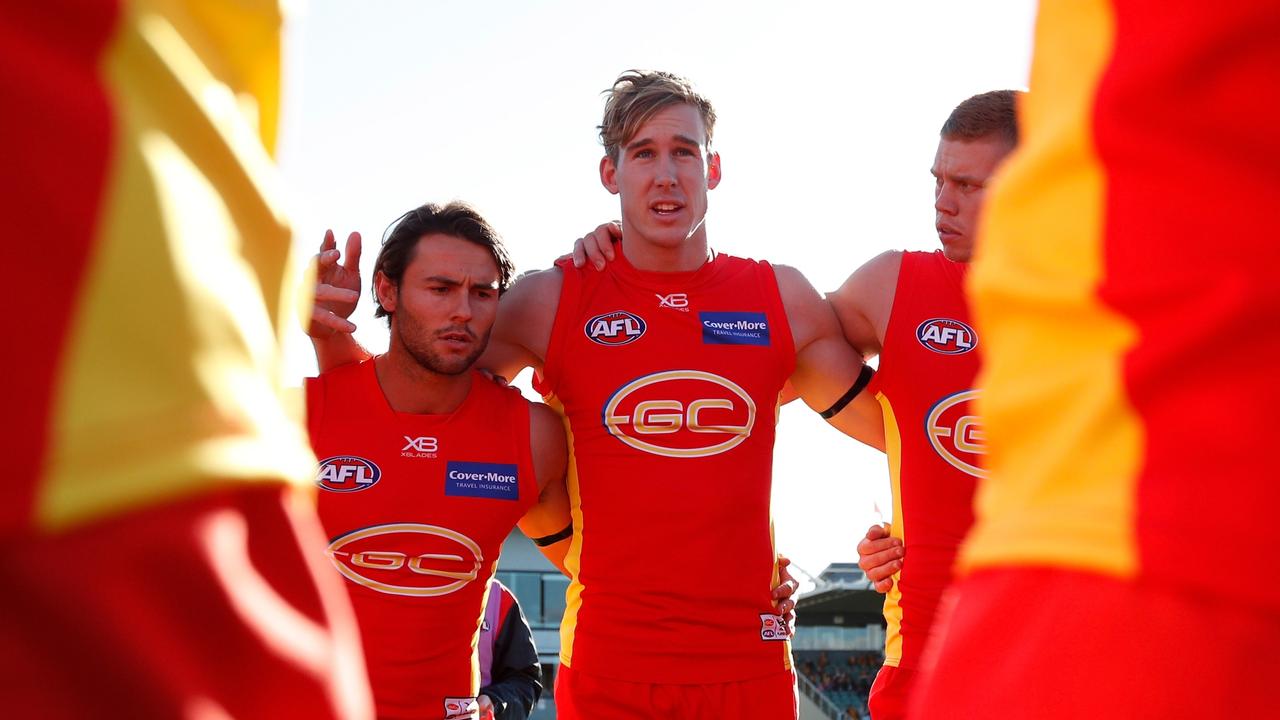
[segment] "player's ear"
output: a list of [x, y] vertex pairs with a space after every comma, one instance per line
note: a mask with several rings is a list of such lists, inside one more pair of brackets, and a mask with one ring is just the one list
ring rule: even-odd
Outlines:
[[387, 275], [380, 271], [375, 274], [374, 279], [375, 294], [379, 304], [387, 313], [394, 313], [398, 299], [398, 287]]
[[720, 183], [721, 177], [721, 160], [718, 153], [714, 152], [709, 154], [708, 163], [708, 178], [707, 183], [708, 189], [713, 189]]
[[607, 155], [601, 159], [599, 167], [600, 177], [603, 186], [613, 194], [618, 194], [619, 190], [616, 176], [617, 172], [616, 163]]

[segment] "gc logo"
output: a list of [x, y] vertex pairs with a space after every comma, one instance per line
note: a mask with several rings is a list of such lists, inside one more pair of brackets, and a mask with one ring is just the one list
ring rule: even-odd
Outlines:
[[327, 553], [336, 570], [350, 581], [382, 593], [418, 597], [431, 597], [449, 594], [462, 588], [477, 577], [485, 559], [478, 544], [462, 533], [438, 526], [414, 523], [394, 523], [363, 528], [337, 538], [329, 546]]
[[979, 456], [985, 454], [985, 437], [980, 419], [974, 410], [973, 402], [980, 392], [976, 390], [967, 390], [946, 397], [935, 404], [926, 419], [926, 432], [933, 448], [944, 461], [963, 472], [978, 478], [986, 478], [986, 472], [979, 464]]
[[634, 380], [618, 389], [608, 400], [602, 412], [603, 423], [610, 433], [624, 443], [638, 450], [668, 457], [690, 458], [711, 456], [730, 450], [748, 438], [753, 428], [756, 412], [755, 403], [744, 389], [727, 379], [709, 372], [693, 370], [675, 370], [655, 373]]

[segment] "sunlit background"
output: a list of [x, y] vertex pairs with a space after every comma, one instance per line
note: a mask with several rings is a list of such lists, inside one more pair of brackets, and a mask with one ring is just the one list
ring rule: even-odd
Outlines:
[[[663, 68], [689, 77], [717, 108], [714, 148], [722, 154], [725, 180], [710, 194], [709, 239], [715, 250], [797, 266], [820, 291], [834, 290], [857, 266], [886, 249], [934, 249], [931, 166], [939, 127], [955, 104], [978, 91], [1026, 87], [1034, 9], [1032, 0], [864, 2], [655, 2], [627, 5], [596, 0], [506, 1], [381, 0], [374, 2], [312, 1], [292, 9], [286, 40], [285, 114], [279, 154], [296, 209], [298, 244], [312, 253], [326, 228], [365, 235], [364, 276], [368, 278], [382, 232], [400, 213], [424, 202], [463, 199], [476, 205], [504, 235], [520, 271], [546, 267], [580, 235], [618, 214], [617, 199], [600, 186], [597, 169], [602, 152], [596, 134], [605, 90], [627, 68]], [[782, 412], [775, 461], [774, 510], [778, 547], [813, 575], [831, 562], [855, 560], [855, 544], [869, 524], [892, 515], [884, 456], [843, 437], [798, 402]], [[386, 348], [385, 324], [374, 320], [367, 291], [355, 316], [358, 340], [376, 352]], [[297, 378], [315, 372], [309, 344], [299, 330], [287, 348]], [[516, 381], [531, 399], [527, 374]]]

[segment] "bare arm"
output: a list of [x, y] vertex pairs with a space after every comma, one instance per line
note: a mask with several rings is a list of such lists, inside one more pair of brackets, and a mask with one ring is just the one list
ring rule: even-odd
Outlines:
[[881, 352], [888, 320], [891, 313], [902, 256], [901, 251], [887, 251], [869, 261], [857, 269], [838, 289], [827, 296], [849, 344], [865, 357], [877, 355]]
[[[808, 407], [818, 412], [825, 411], [844, 395], [856, 381], [863, 366], [862, 360], [847, 341], [831, 307], [797, 270], [785, 266], [774, 266], [777, 280], [796, 348], [796, 368], [789, 381]], [[883, 419], [879, 405], [868, 393], [859, 394], [828, 422], [849, 436], [880, 450], [885, 449]]]
[[[542, 538], [555, 535], [571, 524], [571, 507], [565, 481], [568, 460], [566, 436], [562, 418], [547, 406], [535, 403], [530, 407], [530, 424], [531, 444], [535, 473], [540, 493], [538, 502], [528, 510], [518, 523], [522, 532], [531, 539]], [[562, 573], [568, 575], [564, 562], [570, 543], [569, 537], [538, 548]]]
[[510, 380], [526, 367], [541, 370], [549, 343], [563, 279], [560, 269], [552, 269], [530, 273], [520, 278], [503, 296], [499, 304], [498, 314], [486, 349], [477, 362], [477, 366]]

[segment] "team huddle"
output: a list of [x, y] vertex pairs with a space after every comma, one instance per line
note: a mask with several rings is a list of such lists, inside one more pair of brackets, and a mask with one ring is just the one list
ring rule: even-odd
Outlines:
[[[549, 269], [516, 277], [501, 235], [465, 202], [421, 205], [392, 223], [367, 282], [391, 341], [376, 358], [355, 343], [348, 319], [360, 297], [360, 236], [321, 244], [309, 328], [321, 373], [307, 381], [305, 434], [281, 398], [277, 352], [298, 282], [285, 271], [289, 234], [262, 174], [274, 144], [277, 45], [242, 43], [232, 26], [274, 39], [278, 11], [203, 2], [194, 14], [142, 0], [88, 14], [73, 42], [36, 10], [13, 21], [30, 43], [5, 43], [1, 87], [14, 106], [47, 108], [51, 128], [14, 152], [18, 231], [61, 235], [59, 273], [19, 278], [18, 294], [51, 298], [40, 324], [26, 328], [56, 356], [15, 358], [14, 415], [35, 418], [14, 434], [19, 487], [4, 521], [11, 542], [0, 558], [8, 592], [0, 622], [0, 664], [15, 713], [43, 717], [499, 718], [524, 712], [488, 687], [491, 631], [511, 606], [491, 585], [503, 541], [517, 525], [568, 579], [555, 696], [558, 718], [798, 718], [790, 642], [793, 583], [774, 544], [770, 508], [777, 408], [797, 397], [841, 433], [886, 453], [895, 511], [859, 543], [860, 564], [885, 599], [885, 660], [869, 693], [871, 718], [1268, 717], [1280, 670], [1280, 575], [1272, 558], [1280, 496], [1263, 431], [1280, 399], [1274, 368], [1280, 253], [1265, 232], [1280, 201], [1273, 116], [1280, 110], [1280, 11], [1264, 0], [1170, 11], [1150, 0], [1043, 1], [1029, 93], [995, 89], [960, 102], [942, 125], [933, 167], [938, 252], [883, 252], [824, 296], [797, 269], [722, 253], [707, 237], [708, 194], [722, 181], [712, 104], [674, 73], [627, 70], [606, 94], [599, 180], [619, 201], [620, 221], [599, 226]], [[1230, 552], [1203, 542], [1205, 485], [1221, 478], [1233, 492]], [[257, 102], [255, 114], [208, 106], [207, 83]], [[531, 403], [504, 382], [528, 367], [543, 403]], [[137, 332], [143, 311], [172, 332]], [[300, 484], [319, 485], [315, 508]], [[1212, 646], [1217, 662], [1192, 663]]]
[[[772, 604], [777, 575], [769, 511], [775, 411], [787, 385], [838, 429], [884, 450], [888, 417], [895, 492], [894, 538], [921, 538], [889, 594], [889, 652], [871, 698], [875, 717], [903, 717], [909, 687], [960, 540], [969, 525], [979, 431], [973, 427], [955, 441], [966, 460], [935, 452], [919, 429], [932, 406], [969, 402], [977, 361], [961, 284], [972, 249], [983, 185], [1016, 141], [1015, 92], [984, 93], [961, 104], [945, 124], [935, 166], [940, 253], [887, 253], [860, 269], [827, 301], [793, 270], [712, 251], [704, 225], [708, 193], [719, 181], [719, 157], [712, 149], [715, 111], [684, 79], [666, 73], [631, 71], [618, 78], [609, 96], [600, 133], [606, 153], [600, 180], [621, 199], [622, 223], [604, 225], [551, 270], [526, 275], [511, 287], [506, 250], [483, 218], [463, 204], [427, 205], [406, 213], [388, 234], [374, 268], [377, 313], [390, 319], [388, 353], [371, 359], [344, 332], [359, 288], [357, 235], [349, 239], [345, 264], [328, 234], [318, 259], [320, 279], [311, 329], [323, 373], [308, 388], [312, 437], [324, 473], [337, 465], [376, 468], [373, 477], [321, 483], [320, 512], [336, 567], [350, 581], [380, 716], [466, 716], [477, 689], [472, 647], [482, 609], [480, 588], [494, 571], [498, 546], [515, 521], [570, 578], [555, 702], [561, 717], [668, 716], [794, 717], [798, 710], [786, 619]], [[510, 378], [526, 366], [536, 369], [535, 388], [562, 414], [572, 441], [572, 471], [565, 477], [565, 439], [547, 407], [525, 403], [475, 372], [473, 365]], [[674, 586], [652, 570], [652, 543], [679, 538], [685, 575]], [[335, 549], [373, 542], [393, 565]], [[434, 670], [418, 648], [431, 639], [450, 671]], [[394, 439], [428, 438], [433, 452], [405, 452]], [[886, 358], [876, 376], [861, 358], [878, 354]], [[404, 561], [422, 559], [417, 583]], [[530, 413], [549, 427], [530, 435]], [[506, 484], [477, 478], [508, 472]], [[901, 542], [882, 542], [891, 555]]]

